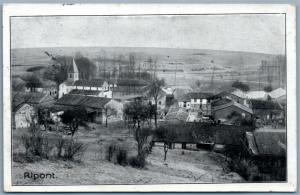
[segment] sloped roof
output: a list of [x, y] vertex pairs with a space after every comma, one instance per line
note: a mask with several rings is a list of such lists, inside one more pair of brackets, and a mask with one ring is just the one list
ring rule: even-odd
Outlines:
[[86, 90], [74, 89], [70, 92], [69, 93], [69, 94], [74, 95], [92, 95], [96, 96], [94, 95], [99, 95], [100, 92], [101, 94], [101, 91], [95, 90], [97, 91], [93, 90]]
[[27, 103], [30, 104], [41, 104], [46, 103], [52, 101], [54, 101], [53, 97], [47, 94], [35, 92], [15, 92], [13, 93], [12, 94], [13, 100], [13, 104]]
[[191, 99], [205, 99], [210, 97], [214, 94], [211, 93], [203, 92], [192, 92], [188, 93], [188, 95], [190, 98]]
[[227, 103], [224, 102], [224, 104], [219, 104], [221, 105], [215, 106], [213, 107], [213, 111], [215, 111], [227, 108], [227, 107], [234, 106], [238, 108], [251, 114], [253, 114], [253, 110], [252, 109], [248, 107], [238, 103], [234, 101], [231, 101]]
[[281, 110], [283, 109], [281, 105], [277, 102], [265, 100], [255, 100], [254, 99], [250, 100], [253, 110], [254, 109], [272, 109]]
[[276, 89], [270, 92], [269, 95], [271, 98], [276, 99], [286, 95], [286, 91], [282, 88], [277, 88], [279, 89]]
[[75, 81], [74, 85], [76, 86], [80, 86], [95, 87], [102, 87], [102, 86], [104, 82], [105, 81], [90, 80], [78, 80], [76, 81]]
[[268, 94], [267, 92], [263, 91], [251, 91], [247, 93], [246, 92], [246, 97], [249, 99], [266, 99]]
[[120, 86], [144, 86], [148, 85], [147, 81], [140, 79], [118, 79], [117, 81], [117, 85]]
[[[251, 138], [248, 134], [247, 138], [250, 149], [252, 150], [254, 155], [264, 155], [281, 156], [285, 156], [286, 154], [286, 130], [282, 129], [258, 129], [253, 132], [253, 138]], [[252, 133], [247, 133], [250, 134]]]
[[104, 108], [104, 106], [112, 99], [99, 97], [86, 96], [74, 95], [66, 94], [55, 103], [56, 105], [75, 106], [81, 106], [93, 108], [102, 109]]
[[234, 91], [230, 93], [234, 95], [235, 95], [241, 98], [247, 98], [246, 93], [240, 90], [241, 89], [237, 89]]
[[79, 72], [77, 66], [77, 65], [74, 58], [67, 58], [68, 72], [71, 73], [78, 73]]
[[183, 121], [185, 122], [187, 120], [189, 113], [183, 109], [177, 108], [179, 109], [174, 108], [176, 109], [169, 109], [171, 110], [167, 113], [166, 118], [166, 120], [171, 121], [169, 120], [174, 121]]
[[207, 99], [213, 95], [212, 93], [198, 92], [188, 92], [190, 93], [183, 94], [178, 96], [177, 99], [180, 101], [191, 101], [191, 99]]

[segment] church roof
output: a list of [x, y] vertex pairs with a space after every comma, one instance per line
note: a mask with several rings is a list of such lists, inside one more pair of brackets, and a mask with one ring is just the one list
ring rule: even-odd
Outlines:
[[76, 62], [75, 62], [74, 58], [67, 58], [68, 70], [69, 73], [78, 73], [79, 72], [77, 66]]

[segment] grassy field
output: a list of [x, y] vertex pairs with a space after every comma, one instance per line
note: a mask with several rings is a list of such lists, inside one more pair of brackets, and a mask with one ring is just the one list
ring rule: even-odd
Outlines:
[[[220, 154], [215, 153], [203, 150], [196, 151], [184, 150], [178, 148], [169, 150], [166, 162], [163, 161], [164, 154], [162, 146], [158, 144], [155, 145], [146, 160], [146, 167], [141, 169], [133, 168], [129, 166], [123, 166], [107, 161], [105, 157], [105, 152], [108, 144], [114, 142], [121, 145], [129, 151], [129, 156], [136, 156], [136, 142], [133, 137], [127, 129], [121, 126], [117, 127], [111, 124], [108, 128], [99, 125], [93, 130], [88, 130], [82, 127], [74, 136], [74, 138], [86, 144], [86, 150], [80, 161], [46, 160], [41, 160], [31, 163], [27, 163], [13, 162], [12, 167], [13, 185], [51, 185], [98, 184], [151, 184], [174, 183], [209, 183], [214, 182], [223, 183], [240, 182], [244, 180], [236, 173], [230, 172], [225, 172], [226, 168], [222, 166], [224, 163], [224, 157]], [[23, 133], [24, 129], [13, 130], [13, 153], [24, 153], [24, 148], [20, 141], [20, 137]], [[36, 180], [28, 178], [24, 179], [24, 172], [43, 173], [55, 173], [55, 179], [38, 179]], [[55, 137], [52, 131], [49, 135]]]
[[[233, 81], [240, 80], [249, 83], [251, 88], [256, 89], [258, 82], [258, 71], [262, 60], [274, 60], [276, 55], [257, 53], [227, 51], [207, 50], [185, 49], [155, 48], [146, 48], [106, 47], [83, 47], [79, 48], [71, 47], [59, 48], [38, 48], [16, 49], [12, 49], [12, 74], [17, 75], [26, 74], [26, 70], [31, 67], [40, 66], [45, 67], [50, 65], [50, 58], [43, 52], [47, 51], [55, 56], [60, 55], [75, 56], [78, 52], [95, 62], [105, 53], [107, 61], [114, 59], [121, 54], [126, 62], [130, 54], [134, 54], [136, 61], [136, 69], [151, 57], [156, 60], [157, 76], [165, 79], [167, 85], [183, 85], [194, 86], [196, 80], [200, 80], [202, 90], [211, 89], [212, 79], [214, 82], [214, 86], [221, 88], [225, 85], [230, 86]], [[111, 67], [105, 67], [108, 69]], [[221, 87], [219, 84], [223, 84]]]

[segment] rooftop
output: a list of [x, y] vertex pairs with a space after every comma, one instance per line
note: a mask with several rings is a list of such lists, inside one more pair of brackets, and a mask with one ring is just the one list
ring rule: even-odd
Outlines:
[[55, 103], [56, 105], [73, 106], [82, 106], [99, 109], [103, 109], [104, 107], [111, 99], [107, 98], [100, 97], [84, 96], [76, 95], [66, 94]]

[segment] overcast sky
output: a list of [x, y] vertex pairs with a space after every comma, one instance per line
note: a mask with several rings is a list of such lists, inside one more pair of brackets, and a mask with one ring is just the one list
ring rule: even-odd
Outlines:
[[251, 15], [214, 15], [180, 16], [118, 16], [85, 16], [35, 17], [11, 18], [11, 48], [57, 47], [70, 47], [90, 46], [113, 47], [155, 47], [176, 48], [205, 49], [243, 51], [277, 54], [284, 54], [285, 50], [285, 20], [284, 15]]

